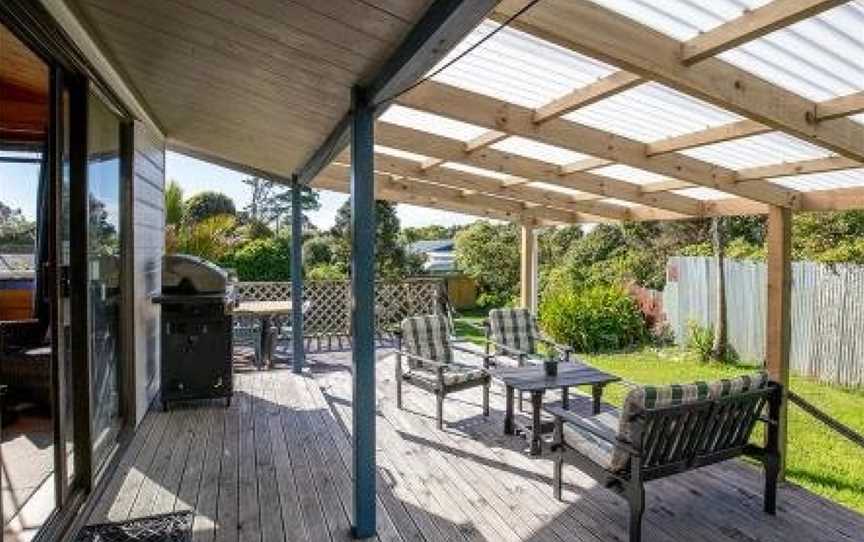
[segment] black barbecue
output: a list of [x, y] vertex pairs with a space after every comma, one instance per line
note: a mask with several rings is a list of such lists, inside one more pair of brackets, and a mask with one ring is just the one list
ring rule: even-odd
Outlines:
[[235, 302], [233, 282], [224, 270], [205, 260], [189, 255], [165, 255], [162, 272], [162, 294], [153, 300], [162, 306], [161, 331], [161, 395], [163, 407], [167, 411], [170, 402], [204, 399], [224, 398], [229, 406], [233, 390], [232, 342], [232, 312]]

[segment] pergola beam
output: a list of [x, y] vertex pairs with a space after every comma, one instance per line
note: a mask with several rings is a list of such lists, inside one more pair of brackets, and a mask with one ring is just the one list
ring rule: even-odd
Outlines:
[[[710, 58], [689, 67], [680, 62], [682, 43], [614, 11], [586, 0], [543, 0], [512, 23], [514, 27], [569, 49], [659, 82], [672, 88], [832, 151], [848, 158], [864, 162], [864, 126], [844, 118], [815, 123], [816, 103], [717, 58]], [[521, 7], [522, 1], [504, 0], [495, 12], [494, 18], [508, 17]]]
[[[511, 134], [521, 136], [589, 155], [625, 164], [666, 176], [680, 179], [765, 203], [789, 207], [796, 205], [795, 192], [771, 185], [738, 185], [734, 171], [680, 154], [672, 153], [652, 157], [647, 155], [647, 144], [601, 130], [560, 119], [551, 119], [539, 125], [533, 121], [533, 110], [434, 81], [428, 81], [400, 98], [400, 103], [406, 106]], [[534, 9], [547, 4], [536, 4]], [[533, 8], [525, 14], [534, 13]]]
[[534, 110], [533, 121], [538, 124], [592, 104], [634, 87], [644, 81], [641, 77], [625, 71], [619, 71], [611, 74], [583, 87], [578, 88], [553, 101]]
[[[439, 62], [454, 47], [479, 24], [499, 0], [435, 0], [371, 80], [365, 86], [369, 102], [373, 108], [375, 116], [380, 116], [390, 104], [389, 100], [419, 79]], [[318, 148], [295, 173], [300, 184], [309, 184], [321, 170], [349, 145], [352, 112], [348, 111]]]
[[682, 44], [681, 55], [684, 64], [690, 65], [714, 56], [733, 48], [842, 4], [848, 0], [776, 0], [751, 11], [746, 11], [739, 17], [701, 34]]
[[[563, 175], [559, 174], [555, 164], [515, 155], [489, 148], [470, 153], [464, 152], [463, 144], [459, 141], [414, 129], [380, 122], [378, 132], [378, 140], [382, 145], [477, 167], [522, 178], [521, 183], [539, 181], [593, 194], [603, 198], [615, 198], [643, 205], [647, 205], [682, 215], [698, 216], [702, 214], [701, 201], [676, 194], [652, 194], [642, 192], [638, 185], [603, 176], [580, 172]], [[596, 204], [602, 202], [591, 202], [584, 212], [607, 216]], [[570, 205], [584, 205], [589, 203], [570, 197]], [[567, 201], [567, 194], [556, 194], [561, 201]], [[611, 217], [619, 220], [627, 217]]]

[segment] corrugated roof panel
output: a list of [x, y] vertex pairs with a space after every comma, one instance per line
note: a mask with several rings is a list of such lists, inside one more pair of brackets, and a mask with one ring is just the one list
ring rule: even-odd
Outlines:
[[482, 127], [455, 120], [437, 115], [397, 105], [393, 105], [381, 116], [380, 120], [386, 122], [423, 131], [444, 137], [466, 141], [473, 139], [488, 131]]
[[547, 144], [518, 136], [513, 136], [507, 138], [492, 145], [491, 148], [525, 157], [560, 165], [571, 163], [591, 157], [587, 155], [579, 153], [563, 148]]
[[683, 94], [657, 83], [651, 82], [617, 94], [564, 116], [563, 118], [645, 142], [651, 142], [733, 122], [741, 118], [735, 115], [697, 99]]
[[719, 55], [723, 59], [745, 70], [795, 93], [817, 101], [825, 100], [864, 89], [864, 3], [859, 0], [838, 7], [757, 39]]
[[730, 194], [706, 187], [695, 187], [673, 191], [674, 193], [700, 200], [706, 201], [711, 200], [728, 199], [726, 198], [734, 197]]
[[600, 200], [598, 200], [604, 203], [616, 205], [631, 208], [635, 207], [639, 207], [640, 205], [632, 202], [618, 199], [614, 198], [605, 198]]
[[668, 180], [667, 177], [651, 172], [620, 164], [613, 165], [591, 170], [591, 173], [605, 176], [641, 185]]
[[854, 187], [864, 187], [864, 168], [855, 169], [813, 174], [792, 176], [774, 179], [769, 182], [788, 188], [803, 191], [825, 190]]
[[454, 162], [446, 162], [440, 165], [441, 167], [472, 174], [489, 177], [494, 179], [507, 181], [519, 179], [518, 177], [487, 169]]
[[679, 40], [684, 41], [733, 19], [740, 17], [745, 10], [751, 10], [766, 4], [771, 0], [597, 0], [592, 0], [597, 4], [602, 5]]
[[[527, 107], [536, 108], [615, 71], [611, 66], [571, 51], [512, 28], [505, 28], [479, 47], [435, 77], [437, 81]], [[470, 34], [439, 63], [431, 72], [462, 53], [500, 25], [491, 21], [485, 21]]]
[[681, 152], [692, 157], [733, 169], [742, 169], [782, 163], [826, 157], [832, 154], [828, 151], [785, 134], [775, 132], [686, 150]]

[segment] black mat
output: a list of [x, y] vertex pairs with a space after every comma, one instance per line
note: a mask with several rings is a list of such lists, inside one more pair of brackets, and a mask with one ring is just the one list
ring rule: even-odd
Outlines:
[[187, 511], [160, 515], [121, 522], [92, 525], [83, 528], [75, 539], [75, 542], [192, 542], [192, 524], [195, 513]]

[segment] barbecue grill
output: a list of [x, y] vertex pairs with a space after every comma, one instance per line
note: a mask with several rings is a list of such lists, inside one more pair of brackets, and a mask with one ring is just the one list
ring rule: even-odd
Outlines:
[[162, 293], [152, 300], [162, 306], [161, 333], [161, 395], [163, 408], [167, 410], [170, 402], [206, 399], [224, 398], [229, 406], [233, 390], [232, 337], [232, 313], [235, 303], [235, 290], [233, 281], [225, 271], [208, 261], [189, 255], [174, 254], [164, 256], [162, 272]]

